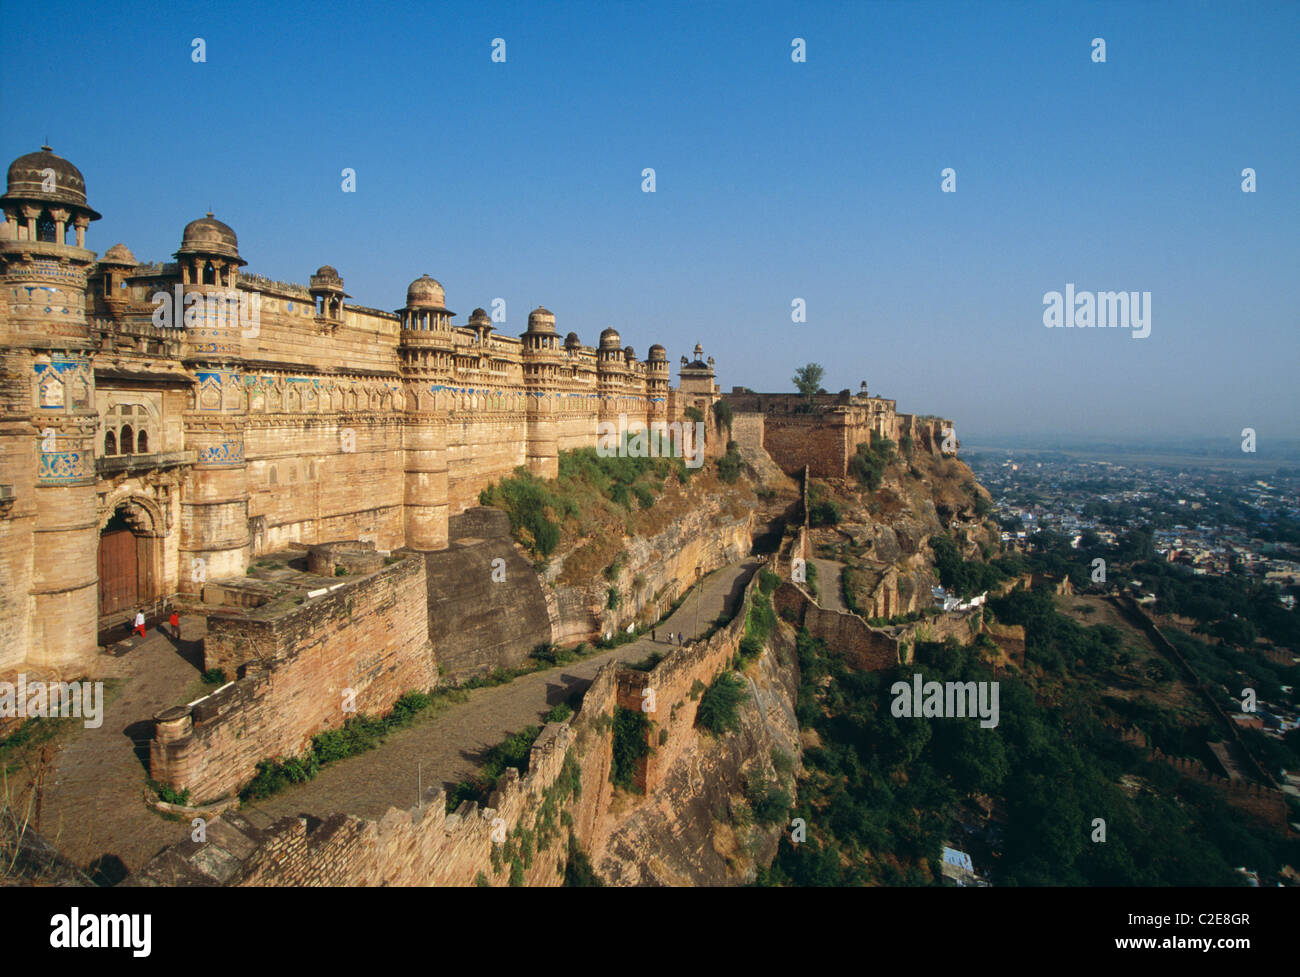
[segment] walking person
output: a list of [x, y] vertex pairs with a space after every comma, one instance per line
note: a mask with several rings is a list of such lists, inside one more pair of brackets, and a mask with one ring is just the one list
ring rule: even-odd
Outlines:
[[657, 640], [656, 633], [656, 629], [652, 629], [652, 642], [658, 641]]
[[179, 619], [179, 614], [177, 610], [173, 609], [169, 618], [169, 624], [174, 638], [179, 641], [180, 640]]
[[143, 639], [146, 635], [145, 626], [145, 618], [142, 611], [138, 611], [134, 619], [134, 626], [131, 633], [138, 632]]

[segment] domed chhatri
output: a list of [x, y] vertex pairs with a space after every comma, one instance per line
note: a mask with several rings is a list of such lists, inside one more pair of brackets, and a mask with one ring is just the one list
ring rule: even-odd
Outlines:
[[42, 146], [40, 150], [15, 159], [8, 168], [6, 192], [0, 203], [24, 201], [44, 201], [64, 204], [81, 211], [92, 220], [100, 219], [100, 215], [87, 206], [85, 181], [79, 169], [67, 160], [57, 155], [47, 146]]
[[123, 243], [118, 243], [109, 248], [103, 256], [100, 263], [133, 267], [139, 263], [128, 247]]
[[183, 232], [181, 245], [176, 253], [178, 257], [184, 255], [213, 255], [231, 259], [241, 265], [247, 264], [239, 257], [237, 237], [233, 229], [218, 219], [209, 211], [205, 216], [188, 223]]
[[654, 344], [649, 348], [648, 355], [649, 362], [657, 362], [667, 363], [667, 356], [665, 347], [659, 344]]
[[545, 308], [540, 306], [529, 314], [527, 333], [543, 333], [554, 334], [556, 330], [555, 325], [556, 319], [555, 315]]
[[469, 316], [468, 323], [471, 327], [478, 329], [492, 329], [491, 320], [486, 310], [480, 307], [475, 309]]
[[613, 327], [609, 327], [600, 334], [599, 344], [601, 349], [618, 349], [621, 345], [621, 336]]
[[53, 153], [49, 146], [43, 146], [40, 150], [15, 159], [8, 168], [6, 192], [0, 198], [5, 226], [0, 241], [28, 241], [67, 246], [67, 234], [75, 229], [75, 248], [85, 249], [85, 235], [91, 221], [98, 220], [102, 216], [87, 205], [84, 177], [74, 165]]
[[581, 345], [580, 340], [576, 332], [571, 331], [565, 338], [564, 344], [567, 349], [576, 349]]
[[333, 266], [327, 265], [322, 265], [314, 274], [313, 278], [321, 279], [342, 280], [338, 272]]
[[415, 309], [449, 312], [445, 307], [445, 292], [442, 285], [426, 273], [411, 283], [408, 288], [407, 293], [406, 308]]

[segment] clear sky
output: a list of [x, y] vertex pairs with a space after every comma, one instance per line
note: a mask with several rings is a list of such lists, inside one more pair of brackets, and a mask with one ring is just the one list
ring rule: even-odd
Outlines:
[[[210, 209], [235, 229], [250, 271], [304, 283], [319, 264], [335, 264], [356, 304], [399, 309], [408, 283], [425, 271], [441, 281], [460, 324], [472, 309], [505, 298], [509, 333], [524, 331], [528, 309], [543, 303], [586, 343], [613, 324], [640, 356], [660, 341], [674, 363], [698, 341], [716, 358], [721, 385], [790, 391], [794, 366], [821, 362], [830, 391], [867, 384], [908, 411], [952, 416], [964, 441], [1012, 435], [1237, 439], [1247, 425], [1266, 437], [1296, 437], [1300, 406], [1297, 283], [1300, 279], [1300, 4], [811, 3], [807, 4], [70, 4], [3, 0], [8, 49], [0, 64], [0, 146], [7, 161], [46, 142], [85, 173], [91, 205], [105, 215], [87, 237], [95, 251], [124, 240], [140, 260], [171, 260], [185, 223]], [[1079, 290], [1151, 292], [1151, 335], [1135, 340], [1128, 330], [1045, 329], [1042, 296], [1070, 282]], [[943, 168], [955, 169], [957, 193], [940, 192]], [[1257, 171], [1257, 193], [1241, 192], [1243, 168]], [[356, 170], [356, 193], [341, 192], [343, 167]], [[806, 300], [807, 323], [791, 322], [793, 299]], [[656, 193], [642, 192], [643, 168], [656, 169]], [[806, 40], [806, 63], [791, 61], [793, 38]], [[194, 37], [206, 41], [206, 64], [191, 61]], [[1093, 62], [1093, 37], [1106, 40], [1106, 63]], [[490, 59], [496, 37], [506, 40], [506, 63]]]

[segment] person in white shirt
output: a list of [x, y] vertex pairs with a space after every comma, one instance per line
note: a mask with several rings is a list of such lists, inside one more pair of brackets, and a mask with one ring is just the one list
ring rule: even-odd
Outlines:
[[142, 638], [146, 636], [145, 625], [145, 618], [142, 611], [138, 611], [135, 617], [134, 622], [133, 633], [138, 632]]

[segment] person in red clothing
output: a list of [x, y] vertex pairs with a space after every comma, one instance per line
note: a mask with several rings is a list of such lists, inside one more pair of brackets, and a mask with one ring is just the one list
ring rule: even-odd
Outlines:
[[174, 637], [179, 640], [180, 636], [179, 625], [179, 615], [177, 611], [173, 610], [169, 618], [169, 623]]
[[145, 627], [145, 618], [142, 611], [138, 611], [135, 617], [134, 622], [133, 633], [138, 632], [142, 638], [146, 636]]

